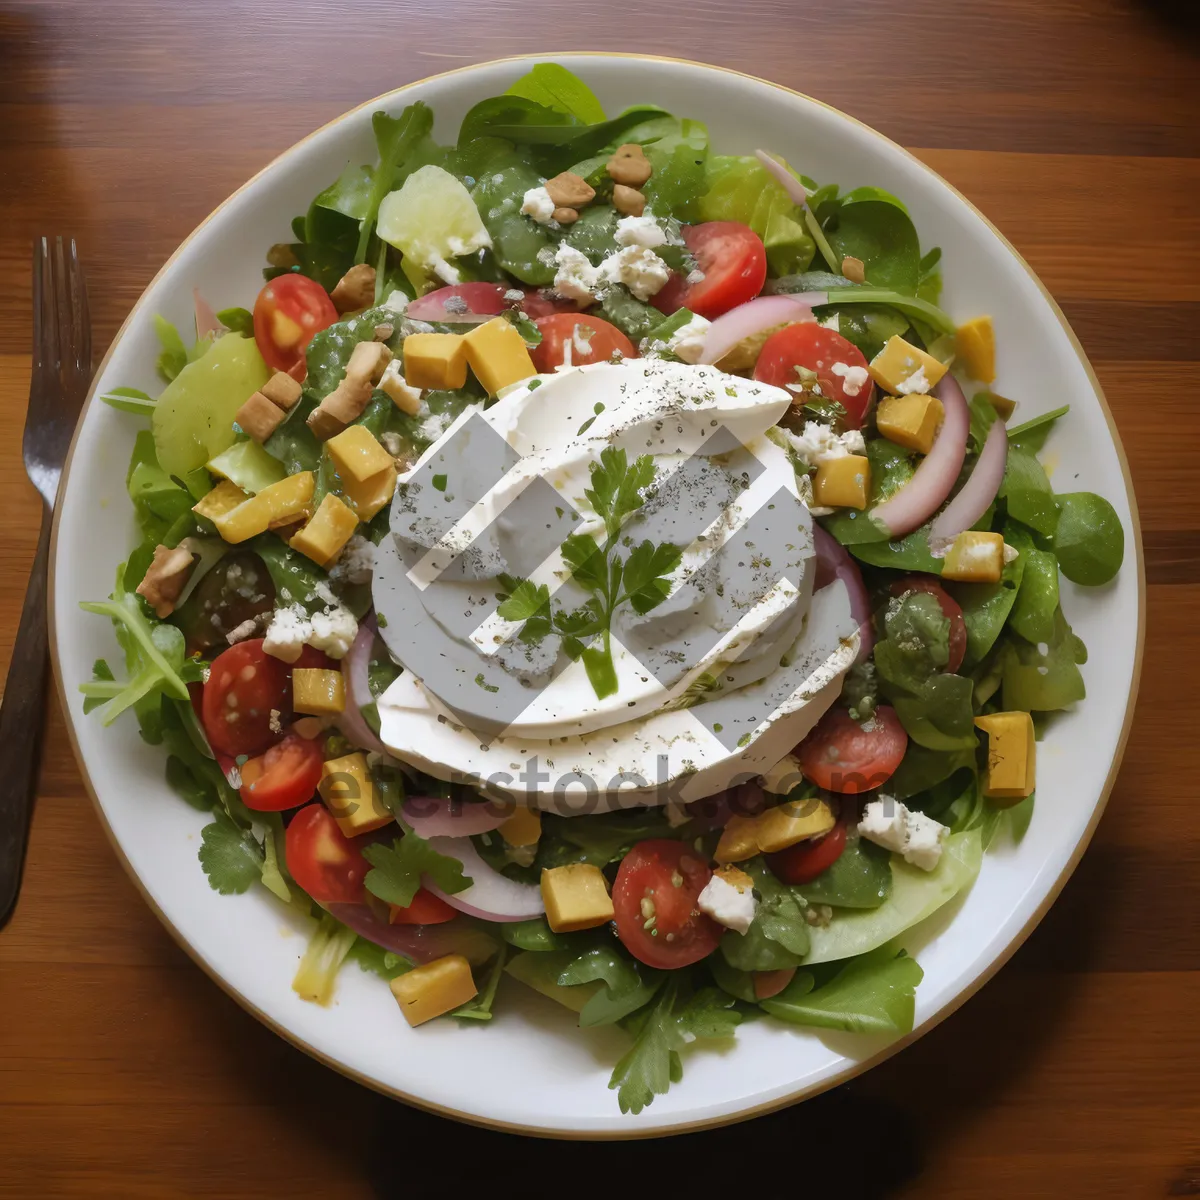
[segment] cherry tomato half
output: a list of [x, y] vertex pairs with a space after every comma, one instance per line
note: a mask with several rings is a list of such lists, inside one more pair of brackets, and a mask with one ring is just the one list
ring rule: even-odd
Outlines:
[[256, 300], [253, 317], [256, 344], [267, 365], [274, 370], [290, 372], [303, 362], [305, 350], [314, 335], [338, 321], [338, 313], [328, 293], [315, 281], [299, 274], [289, 273], [277, 277], [266, 284]]
[[262, 754], [280, 738], [271, 728], [273, 710], [282, 716], [290, 711], [290, 675], [286, 665], [265, 653], [262, 638], [242, 641], [222, 652], [212, 663], [209, 677], [203, 689], [200, 715], [213, 750], [232, 756]]
[[542, 336], [542, 341], [532, 352], [533, 361], [538, 373], [551, 373], [565, 363], [576, 366], [609, 361], [618, 352], [625, 358], [637, 357], [637, 351], [628, 337], [612, 324], [600, 318], [576, 313], [557, 313], [538, 318], [535, 323]]
[[689, 285], [685, 276], [675, 273], [652, 300], [653, 304], [668, 315], [684, 306], [699, 315], [712, 319], [757, 296], [766, 280], [767, 264], [765, 248], [760, 238], [749, 227], [736, 222], [718, 221], [683, 227], [682, 237], [704, 277]]
[[880, 705], [871, 719], [864, 724], [857, 723], [844, 707], [831, 708], [795, 751], [805, 776], [822, 789], [841, 793], [858, 794], [876, 789], [888, 780], [902, 761], [907, 747], [908, 736], [891, 706]]
[[767, 856], [767, 862], [773, 874], [783, 882], [793, 885], [808, 883], [833, 865], [844, 851], [847, 841], [846, 819], [849, 805], [845, 805], [845, 810], [832, 830], [820, 838], [802, 841], [784, 850]]
[[874, 383], [866, 373], [867, 361], [859, 349], [839, 333], [811, 321], [787, 326], [770, 336], [764, 344], [757, 360], [754, 375], [757, 380], [782, 387], [798, 384], [797, 366], [816, 374], [822, 395], [841, 404], [846, 410], [845, 424], [851, 428], [859, 428], [873, 394]]
[[458, 915], [455, 909], [439, 897], [423, 888], [419, 888], [410, 905], [405, 907], [389, 904], [389, 923], [395, 925], [428, 925], [445, 923]]
[[637, 843], [621, 861], [612, 893], [618, 938], [637, 959], [657, 969], [676, 969], [704, 959], [716, 948], [723, 930], [711, 918], [697, 910], [697, 899], [711, 877], [711, 868], [687, 843], [662, 838]]
[[967, 636], [965, 622], [962, 608], [934, 578], [925, 575], [913, 574], [891, 583], [890, 591], [893, 596], [900, 597], [912, 592], [928, 593], [936, 598], [944, 616], [950, 621], [949, 640], [949, 657], [946, 667], [946, 672], [955, 673], [963, 663], [967, 646]]
[[361, 903], [365, 897], [364, 880], [370, 867], [358, 846], [343, 835], [334, 818], [322, 804], [316, 803], [301, 809], [287, 826], [285, 844], [287, 867], [293, 878], [314, 900], [323, 903]]
[[249, 809], [265, 812], [281, 811], [296, 807], [311, 799], [321, 777], [324, 758], [319, 743], [292, 733], [261, 755], [247, 760], [241, 768], [242, 786], [239, 793]]

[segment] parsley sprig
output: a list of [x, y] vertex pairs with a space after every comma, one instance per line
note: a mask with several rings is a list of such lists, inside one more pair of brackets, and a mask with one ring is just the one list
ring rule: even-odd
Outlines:
[[598, 699], [617, 693], [618, 683], [611, 648], [611, 623], [616, 610], [626, 602], [639, 614], [645, 614], [663, 602], [670, 591], [670, 576], [681, 560], [682, 548], [667, 542], [655, 544], [646, 539], [637, 544], [619, 536], [623, 525], [644, 505], [656, 473], [651, 455], [641, 455], [630, 465], [625, 449], [608, 446], [590, 467], [591, 485], [584, 494], [606, 527], [603, 545], [587, 534], [571, 534], [561, 545], [563, 559], [577, 585], [590, 594], [583, 606], [569, 611], [552, 604], [548, 586], [508, 576], [501, 577], [507, 592], [498, 609], [502, 619], [523, 622], [521, 640], [536, 643], [553, 633], [561, 637], [564, 649], [575, 660], [581, 658]]

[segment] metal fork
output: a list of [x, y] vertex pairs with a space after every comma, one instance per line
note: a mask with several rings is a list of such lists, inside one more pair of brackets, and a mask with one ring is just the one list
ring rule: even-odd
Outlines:
[[44, 500], [40, 535], [0, 709], [0, 928], [9, 920], [17, 898], [35, 790], [47, 678], [47, 574], [53, 509], [66, 453], [92, 376], [90, 323], [84, 278], [75, 242], [42, 237], [35, 245], [33, 271], [33, 367], [23, 446], [25, 470]]

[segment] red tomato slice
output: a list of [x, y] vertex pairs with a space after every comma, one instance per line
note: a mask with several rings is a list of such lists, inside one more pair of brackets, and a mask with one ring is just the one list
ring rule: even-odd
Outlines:
[[421, 887], [415, 895], [411, 904], [407, 908], [389, 904], [389, 923], [395, 925], [426, 925], [446, 923], [458, 915], [455, 909], [439, 897]]
[[[785, 388], [798, 383], [797, 366], [816, 373], [822, 395], [841, 404], [846, 410], [845, 422], [851, 429], [860, 427], [873, 394], [874, 384], [866, 373], [867, 360], [857, 347], [837, 332], [812, 322], [788, 325], [771, 336], [762, 347], [754, 372], [756, 380]], [[865, 375], [860, 376], [854, 368], [860, 369]]]
[[760, 1000], [767, 999], [779, 994], [790, 984], [796, 973], [796, 968], [792, 967], [770, 971], [758, 971], [753, 974], [753, 985], [756, 998]]
[[315, 900], [321, 903], [361, 903], [365, 897], [363, 881], [370, 868], [359, 847], [342, 833], [333, 817], [322, 804], [316, 803], [301, 809], [287, 826], [285, 840], [287, 868], [295, 881]]
[[699, 315], [712, 319], [757, 296], [765, 283], [767, 272], [766, 252], [761, 239], [749, 227], [736, 222], [719, 221], [684, 227], [681, 235], [704, 277], [691, 285], [684, 276], [675, 273], [652, 300], [653, 304], [668, 315], [684, 306]]
[[485, 282], [471, 282], [439, 288], [409, 302], [405, 309], [405, 314], [413, 319], [431, 322], [453, 321], [466, 314], [493, 316], [502, 313], [508, 305], [505, 300], [506, 288], [500, 284]]
[[871, 719], [864, 725], [854, 721], [846, 709], [839, 706], [830, 709], [795, 751], [805, 776], [822, 789], [841, 793], [858, 794], [876, 789], [888, 780], [902, 761], [907, 747], [908, 736], [891, 706], [880, 705]]
[[535, 323], [542, 336], [542, 342], [531, 353], [538, 373], [551, 373], [564, 364], [579, 366], [611, 360], [617, 352], [624, 358], [634, 358], [638, 353], [629, 338], [612, 324], [600, 318], [576, 313], [558, 313], [538, 318]]
[[[722, 933], [721, 927], [696, 907], [697, 899], [711, 877], [711, 868], [688, 843], [666, 839], [642, 841], [633, 847], [620, 863], [612, 894], [618, 938], [635, 957], [653, 968], [672, 969], [683, 967], [707, 957], [716, 948]], [[645, 925], [653, 917], [653, 923], [648, 930]]]
[[299, 274], [289, 273], [278, 277], [266, 284], [256, 300], [253, 317], [256, 344], [267, 365], [275, 370], [291, 372], [303, 364], [305, 351], [313, 335], [338, 321], [338, 313], [328, 293], [315, 281]]
[[835, 826], [828, 834], [819, 838], [802, 841], [784, 850], [767, 856], [767, 862], [773, 874], [783, 882], [793, 885], [808, 883], [833, 865], [844, 851], [847, 842], [846, 817], [845, 811]]
[[963, 609], [933, 577], [913, 573], [891, 584], [890, 591], [893, 596], [900, 597], [912, 592], [925, 592], [936, 598], [945, 617], [950, 621], [949, 642], [949, 657], [946, 667], [946, 672], [955, 673], [963, 663], [967, 646], [967, 637]]
[[223, 652], [213, 661], [208, 681], [204, 685], [201, 707], [202, 720], [213, 750], [233, 756], [262, 754], [280, 738], [271, 728], [271, 714], [273, 710], [282, 716], [290, 711], [290, 675], [287, 666], [263, 651], [263, 639], [249, 639], [238, 643]]
[[258, 812], [281, 811], [302, 805], [311, 799], [321, 777], [324, 758], [319, 744], [292, 733], [260, 756], [246, 760], [241, 769], [242, 784], [240, 794], [247, 807]]

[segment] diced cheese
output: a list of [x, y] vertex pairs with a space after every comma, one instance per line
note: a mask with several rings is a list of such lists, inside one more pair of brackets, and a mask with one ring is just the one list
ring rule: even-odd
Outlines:
[[358, 518], [353, 510], [337, 496], [330, 493], [325, 496], [316, 512], [304, 527], [292, 537], [290, 545], [322, 567], [334, 559], [353, 533], [358, 523]]
[[450, 955], [422, 965], [391, 980], [389, 986], [407, 1022], [414, 1027], [460, 1007], [477, 994], [469, 963], [463, 955]]
[[697, 908], [719, 924], [744, 935], [752, 924], [757, 906], [750, 876], [736, 867], [726, 866], [714, 873], [697, 898]]
[[337, 759], [325, 761], [317, 789], [344, 836], [354, 837], [382, 827], [393, 820], [393, 815], [383, 804], [378, 795], [363, 752], [356, 752]]
[[932, 871], [940, 860], [943, 842], [948, 835], [947, 828], [924, 813], [909, 811], [907, 817], [906, 840], [902, 855], [905, 861], [925, 871]]
[[902, 855], [905, 861], [925, 871], [932, 871], [938, 864], [949, 829], [924, 813], [912, 811], [891, 796], [881, 796], [866, 805], [858, 830], [861, 836], [890, 851]]
[[869, 364], [868, 370], [876, 382], [887, 391], [896, 394], [927, 393], [938, 383], [948, 368], [932, 356], [897, 336], [893, 336]]
[[541, 891], [549, 925], [553, 932], [571, 932], [603, 925], [615, 915], [604, 875], [598, 867], [590, 864], [570, 864], [562, 867], [544, 869], [541, 878]]
[[339, 473], [343, 478], [362, 482], [384, 470], [394, 467], [394, 462], [375, 436], [362, 425], [353, 425], [328, 441], [327, 448]]
[[849, 455], [825, 461], [818, 468], [813, 483], [814, 500], [819, 506], [846, 507], [861, 510], [867, 508], [870, 486], [870, 461], [865, 455]]
[[211, 522], [232, 511], [249, 498], [249, 494], [228, 480], [222, 480], [193, 506], [193, 511]]
[[945, 556], [942, 573], [944, 579], [966, 582], [995, 583], [1000, 580], [1004, 564], [1004, 540], [1002, 534], [968, 530], [957, 536]]
[[495, 395], [503, 388], [537, 373], [521, 335], [511, 323], [501, 316], [476, 327], [463, 337], [468, 364], [489, 395]]
[[361, 521], [368, 521], [391, 500], [396, 486], [397, 472], [394, 463], [390, 462], [387, 467], [361, 482], [349, 478], [343, 482], [342, 491], [346, 502]]
[[461, 335], [440, 333], [412, 333], [404, 341], [404, 364], [406, 381], [412, 388], [454, 390], [465, 386], [467, 374], [467, 361], [465, 341]]
[[296, 711], [313, 715], [337, 714], [345, 711], [345, 691], [343, 675], [340, 671], [316, 668], [297, 668], [292, 671], [293, 706]]
[[984, 315], [967, 321], [957, 329], [955, 340], [956, 357], [971, 378], [984, 383], [991, 383], [995, 377], [995, 336], [991, 316]]
[[990, 798], [1015, 803], [1031, 794], [1035, 788], [1036, 765], [1036, 744], [1034, 727], [1031, 715], [1027, 712], [1012, 711], [985, 715], [975, 719], [975, 725], [988, 734], [988, 760], [984, 794]]
[[821, 836], [829, 832], [836, 825], [836, 817], [830, 805], [823, 799], [812, 798], [804, 800], [790, 801], [768, 809], [758, 817], [757, 844], [762, 853], [773, 853], [808, 839]]
[[301, 519], [307, 514], [315, 486], [314, 472], [300, 472], [266, 487], [234, 508], [211, 518], [223, 540], [232, 544], [238, 544], [269, 529]]
[[927, 395], [885, 396], [878, 405], [876, 416], [878, 432], [892, 442], [905, 448], [928, 455], [944, 417], [944, 407], [938, 398]]
[[508, 845], [514, 847], [523, 847], [536, 845], [541, 835], [541, 814], [539, 810], [525, 807], [517, 807], [513, 813], [497, 830]]

